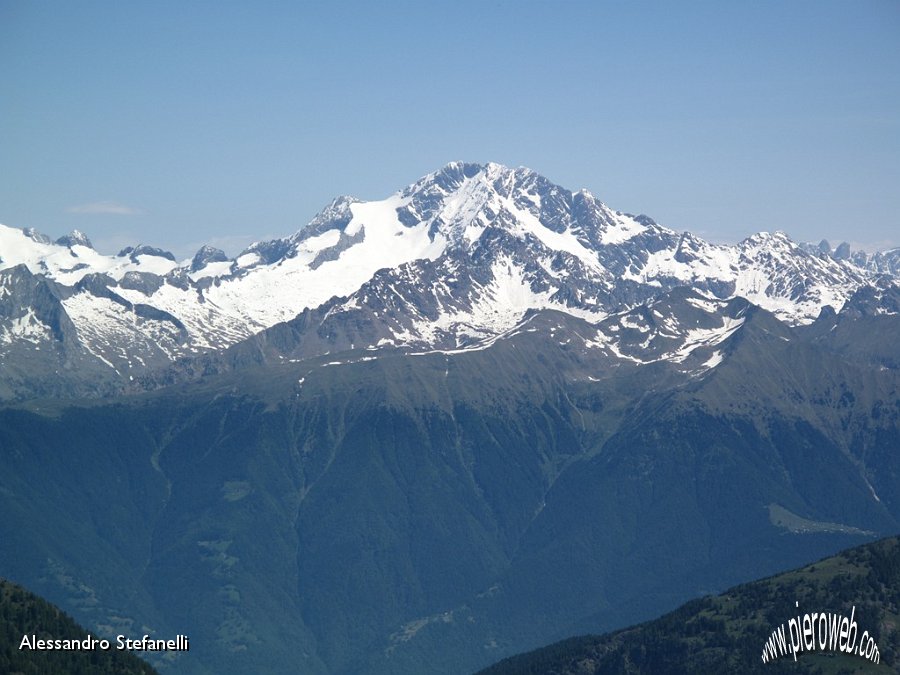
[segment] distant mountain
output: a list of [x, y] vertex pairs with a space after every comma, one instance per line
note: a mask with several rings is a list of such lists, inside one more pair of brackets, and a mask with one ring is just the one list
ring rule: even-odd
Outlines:
[[[712, 303], [742, 297], [791, 325], [810, 324], [826, 306], [839, 311], [850, 297], [880, 274], [897, 275], [889, 253], [863, 261], [795, 244], [782, 233], [754, 235], [734, 246], [714, 246], [691, 234], [673, 232], [648, 218], [614, 211], [585, 190], [572, 192], [525, 168], [453, 163], [381, 201], [364, 202], [348, 197], [338, 198], [292, 237], [253, 244], [231, 261], [220, 251], [205, 246], [190, 260], [178, 263], [170, 252], [144, 245], [124, 249], [116, 256], [100, 255], [80, 231], [53, 242], [34, 231], [0, 227], [0, 361], [10, 363], [23, 348], [32, 354], [23, 373], [9, 365], [0, 396], [23, 399], [39, 395], [83, 395], [157, 386], [199, 366], [185, 364], [202, 355], [214, 354], [272, 327], [285, 343], [277, 356], [320, 355], [346, 348], [462, 349], [490, 341], [519, 324], [529, 310], [554, 309], [595, 322], [651, 302], [674, 288], [688, 287]], [[13, 289], [45, 283], [47, 299], [38, 304]]]
[[39, 640], [74, 640], [83, 641], [90, 636], [99, 639], [96, 634], [91, 635], [60, 610], [43, 599], [8, 581], [0, 578], [0, 672], [10, 675], [41, 675], [48, 673], [71, 675], [156, 675], [157, 671], [129, 651], [120, 651], [115, 648], [115, 639], [109, 652], [99, 649], [81, 651], [75, 650], [42, 650], [20, 649], [23, 637], [33, 635]]
[[755, 235], [734, 246], [717, 246], [610, 208], [585, 191], [571, 192], [526, 169], [453, 163], [377, 203], [339, 197], [294, 236], [252, 245], [233, 260], [207, 246], [186, 262], [145, 244], [103, 257], [76, 234], [58, 244], [32, 231], [0, 229], [0, 571], [23, 581], [91, 627], [140, 625], [192, 636], [190, 657], [159, 669], [194, 675], [463, 673], [569, 635], [611, 630], [659, 615], [682, 602], [900, 531], [900, 290], [894, 278], [823, 251], [810, 252], [780, 233]]
[[900, 273], [900, 247], [873, 253], [869, 253], [859, 250], [852, 250], [849, 243], [843, 242], [834, 249], [828, 241], [823, 239], [819, 244], [802, 244], [803, 249], [813, 254], [823, 255], [839, 261], [849, 261], [859, 268], [871, 273], [897, 277]]
[[[674, 675], [713, 672], [741, 674], [760, 673], [890, 673], [900, 671], [900, 631], [898, 627], [900, 600], [900, 541], [895, 537], [849, 550], [794, 571], [732, 588], [718, 596], [695, 600], [658, 619], [606, 635], [576, 637], [521, 655], [509, 658], [479, 672], [479, 675], [585, 675], [623, 673], [657, 675]], [[791, 655], [782, 655], [767, 664], [762, 662], [762, 652], [773, 631], [799, 615], [815, 612], [836, 613], [849, 618], [855, 607], [857, 645], [864, 630], [874, 637], [879, 651], [879, 665], [854, 655], [826, 652], [800, 654], [795, 662]]]

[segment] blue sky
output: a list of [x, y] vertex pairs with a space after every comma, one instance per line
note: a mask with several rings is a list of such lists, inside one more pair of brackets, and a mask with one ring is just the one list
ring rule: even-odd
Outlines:
[[797, 240], [844, 239], [872, 246], [900, 245], [900, 3], [896, 0], [757, 2], [164, 2], [43, 2], [39, 0], [0, 0], [0, 222], [59, 235], [75, 227], [84, 230], [103, 251], [144, 241], [185, 255], [209, 241], [233, 253], [251, 241], [296, 232], [338, 193], [378, 200], [453, 159], [529, 166], [569, 189], [586, 187], [614, 209], [646, 213], [671, 228], [691, 230], [713, 241], [736, 241], [758, 230], [784, 230]]

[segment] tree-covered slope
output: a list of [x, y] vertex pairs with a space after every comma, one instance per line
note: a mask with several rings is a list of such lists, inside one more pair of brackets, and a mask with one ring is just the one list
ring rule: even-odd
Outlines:
[[195, 384], [112, 401], [39, 401], [0, 410], [0, 540], [0, 567], [91, 626], [129, 624], [191, 637], [191, 653], [171, 673], [464, 673], [567, 635], [611, 630], [651, 618], [688, 600], [788, 568], [900, 530], [898, 370], [871, 362], [897, 350], [888, 333], [880, 350], [861, 352], [829, 342], [840, 330], [799, 337], [761, 310], [747, 313], [742, 330], [716, 346], [728, 357], [701, 376], [689, 376], [668, 363], [618, 363], [578, 342], [591, 326], [562, 313], [539, 313], [526, 327], [487, 348], [461, 353], [352, 352], [232, 372]]
[[58, 608], [43, 599], [4, 579], [0, 579], [0, 674], [13, 675], [155, 675], [157, 671], [129, 651], [116, 649], [114, 641], [109, 651], [98, 649], [81, 651], [73, 650], [42, 650], [20, 649], [23, 637], [35, 635], [38, 640], [84, 640], [90, 634]]
[[[720, 595], [695, 600], [658, 619], [606, 635], [576, 637], [527, 653], [506, 659], [482, 671], [478, 675], [522, 675], [665, 674], [724, 673], [884, 673], [897, 672], [900, 659], [900, 539], [893, 537], [842, 552], [803, 568], [732, 588]], [[854, 619], [858, 626], [857, 644], [864, 630], [875, 639], [880, 656], [878, 665], [859, 656], [825, 651], [800, 654], [796, 660], [786, 654], [764, 664], [762, 660], [763, 648], [774, 630], [796, 616], [814, 612], [837, 613]]]

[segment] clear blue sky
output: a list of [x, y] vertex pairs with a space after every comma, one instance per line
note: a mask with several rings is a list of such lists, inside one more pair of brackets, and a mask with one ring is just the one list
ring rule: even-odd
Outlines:
[[735, 241], [757, 230], [784, 230], [796, 239], [900, 245], [900, 0], [753, 2], [304, 2], [92, 2], [0, 0], [0, 222], [59, 235], [77, 226], [103, 250], [143, 241], [187, 255], [202, 242], [216, 242], [232, 254], [253, 239], [286, 235], [300, 228], [338, 193], [376, 200], [455, 159], [529, 166], [570, 189], [586, 187], [615, 209], [646, 213], [674, 229], [688, 229], [714, 241]]

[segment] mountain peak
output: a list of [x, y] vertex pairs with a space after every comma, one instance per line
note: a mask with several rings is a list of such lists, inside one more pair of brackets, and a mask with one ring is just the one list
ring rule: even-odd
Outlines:
[[228, 258], [224, 251], [208, 245], [204, 245], [196, 253], [192, 260], [190, 268], [190, 272], [196, 272], [204, 268], [209, 264], [215, 262], [227, 262]]
[[32, 227], [22, 228], [22, 232], [23, 232], [25, 236], [37, 243], [46, 244], [51, 244], [52, 242], [50, 238], [36, 230], [36, 229]]
[[89, 239], [84, 233], [77, 229], [73, 229], [68, 235], [65, 235], [57, 239], [55, 243], [59, 245], [70, 247], [78, 245], [93, 249], [93, 245]]
[[135, 247], [126, 247], [117, 254], [117, 257], [127, 257], [133, 262], [137, 262], [139, 256], [150, 256], [163, 258], [172, 262], [176, 262], [174, 255], [170, 252], [163, 249], [142, 244]]
[[427, 174], [400, 192], [402, 197], [410, 197], [424, 191], [431, 193], [438, 191], [446, 195], [458, 189], [467, 179], [473, 178], [485, 170], [486, 165], [456, 161], [452, 161], [437, 171]]
[[[644, 216], [612, 210], [585, 189], [574, 192], [525, 167], [512, 169], [499, 163], [451, 162], [381, 200], [363, 201], [350, 196], [337, 197], [299, 231], [286, 237], [252, 244], [232, 261], [219, 249], [204, 245], [191, 260], [179, 264], [171, 253], [147, 246], [127, 247], [114, 258], [80, 246], [88, 239], [77, 231], [53, 245], [34, 232], [0, 226], [0, 269], [24, 262], [30, 271], [60, 285], [65, 311], [70, 312], [86, 344], [86, 354], [103, 354], [103, 367], [124, 373], [135, 366], [109, 347], [124, 335], [135, 342], [151, 362], [222, 349], [278, 324], [305, 317], [296, 330], [303, 357], [350, 348], [393, 346], [430, 349], [459, 349], [488, 343], [520, 323], [528, 312], [551, 309], [594, 323], [654, 302], [678, 288], [691, 289], [709, 299], [710, 314], [724, 312], [718, 304], [742, 297], [791, 325], [813, 322], [825, 305], [839, 311], [856, 290], [874, 280], [875, 273], [900, 271], [900, 252], [871, 259], [864, 265], [794, 243], [784, 232], [760, 232], [733, 246], [713, 245], [688, 232], [677, 233]], [[626, 360], [643, 363], [685, 354], [685, 345], [661, 334], [656, 336], [657, 355], [648, 358], [640, 325], [655, 326], [657, 319], [633, 315], [617, 329], [634, 337], [629, 343], [609, 334], [610, 345], [629, 350]], [[693, 329], [714, 337], [728, 332], [718, 321], [693, 311], [708, 301], [694, 298], [654, 330], [676, 334], [676, 320], [686, 336]], [[142, 322], [127, 321], [120, 307], [140, 307]], [[87, 276], [96, 276], [102, 283], [78, 286]], [[872, 302], [890, 312], [895, 310], [878, 296]]]
[[778, 244], [796, 246], [795, 242], [783, 231], [767, 232], [769, 231], [760, 231], [749, 236], [740, 242], [741, 245], [767, 245]]
[[304, 227], [290, 238], [294, 241], [301, 241], [321, 234], [328, 230], [335, 229], [343, 230], [352, 218], [351, 206], [361, 201], [353, 196], [343, 195], [337, 197], [326, 207], [321, 211]]

